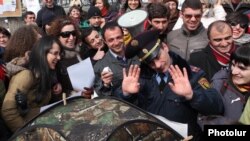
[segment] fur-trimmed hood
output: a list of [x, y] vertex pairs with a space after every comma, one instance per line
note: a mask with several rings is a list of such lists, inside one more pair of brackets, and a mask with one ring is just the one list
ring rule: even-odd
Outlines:
[[10, 78], [14, 75], [23, 70], [27, 69], [28, 64], [29, 60], [25, 57], [19, 57], [12, 59], [10, 62], [6, 63], [6, 75]]

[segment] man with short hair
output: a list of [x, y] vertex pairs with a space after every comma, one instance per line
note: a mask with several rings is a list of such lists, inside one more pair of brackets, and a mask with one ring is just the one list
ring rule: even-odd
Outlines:
[[210, 88], [209, 84], [204, 77], [204, 72], [197, 68], [190, 67], [186, 61], [176, 54], [170, 51], [166, 43], [162, 42], [159, 38], [159, 31], [148, 31], [141, 34], [134, 38], [126, 48], [125, 56], [128, 58], [137, 56], [141, 62], [141, 67], [134, 65], [130, 66], [129, 71], [123, 70], [123, 74], [122, 91], [116, 93], [124, 98], [123, 99], [135, 104], [139, 107], [147, 111], [157, 115], [160, 115], [170, 120], [188, 124], [188, 135], [193, 135], [195, 140], [197, 140], [201, 134], [201, 130], [197, 122], [197, 117], [199, 113], [207, 115], [212, 114], [223, 114], [223, 106], [221, 98], [215, 89]]
[[167, 29], [170, 16], [170, 12], [167, 8], [167, 7], [160, 3], [151, 3], [147, 6], [148, 16], [148, 23], [151, 25], [147, 28], [150, 29], [156, 29], [161, 31], [161, 36], [160, 38], [164, 41], [165, 41], [168, 39], [166, 38], [167, 34]]
[[103, 28], [102, 36], [103, 36], [104, 41], [108, 47], [109, 49], [105, 56], [94, 65], [94, 69], [96, 78], [94, 85], [95, 90], [99, 96], [117, 96], [112, 92], [118, 90], [116, 89], [121, 89], [121, 85], [123, 77], [122, 74], [122, 69], [127, 67], [132, 64], [139, 64], [138, 58], [134, 57], [136, 58], [127, 59], [125, 56], [125, 47], [123, 37], [123, 32], [121, 27], [114, 21], [106, 23], [106, 24]]
[[207, 32], [202, 23], [201, 24], [202, 10], [202, 5], [200, 1], [201, 0], [185, 0], [185, 1], [182, 6], [182, 8], [180, 12], [180, 16], [183, 20], [183, 24], [181, 28], [170, 32], [168, 35], [167, 40], [168, 45], [170, 46], [170, 50], [176, 53], [186, 60], [188, 60], [190, 55], [190, 53], [198, 51], [206, 47], [207, 43], [208, 43]]
[[224, 21], [216, 21], [213, 23], [209, 25], [207, 35], [208, 35], [209, 43], [206, 47], [200, 51], [191, 54], [190, 57], [189, 63], [192, 65], [199, 67], [205, 71], [206, 73], [206, 78], [210, 81], [215, 73], [224, 68], [224, 69], [228, 67], [229, 65], [230, 56], [231, 54], [235, 49], [233, 38], [233, 33], [232, 29], [230, 25]]
[[45, 13], [52, 12], [56, 17], [61, 16], [67, 15], [66, 14], [64, 8], [60, 6], [55, 4], [54, 1], [55, 0], [43, 0], [44, 6], [45, 7], [43, 7], [38, 11], [37, 16], [36, 22], [39, 27], [42, 28], [43, 19], [42, 21], [43, 15]]
[[26, 25], [32, 24], [36, 24], [36, 17], [35, 13], [31, 11], [27, 11], [26, 13], [25, 11], [24, 17], [24, 21]]
[[84, 28], [81, 32], [81, 34], [83, 45], [82, 49], [84, 50], [84, 55], [82, 56], [90, 57], [92, 63], [94, 66], [97, 61], [102, 59], [107, 51], [108, 51], [108, 48], [104, 42], [103, 38], [94, 28], [90, 27], [86, 28]]
[[104, 19], [101, 14], [101, 13], [100, 9], [94, 6], [91, 6], [88, 11], [87, 18], [88, 19], [84, 21], [84, 22], [79, 25], [80, 27], [80, 28], [84, 29], [82, 28], [92, 27], [100, 33], [101, 33], [101, 29], [104, 24], [105, 24]]

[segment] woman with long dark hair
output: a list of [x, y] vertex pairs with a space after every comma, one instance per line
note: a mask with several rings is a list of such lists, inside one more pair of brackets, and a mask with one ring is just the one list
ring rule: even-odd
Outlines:
[[16, 74], [11, 78], [7, 92], [5, 97], [3, 103], [1, 111], [2, 116], [7, 125], [13, 132], [24, 125], [27, 122], [40, 112], [40, 108], [45, 105], [49, 104], [56, 81], [56, 76], [55, 69], [59, 60], [61, 59], [61, 44], [58, 39], [50, 36], [45, 36], [39, 40], [33, 48], [30, 54], [29, 64], [27, 68], [21, 71]]

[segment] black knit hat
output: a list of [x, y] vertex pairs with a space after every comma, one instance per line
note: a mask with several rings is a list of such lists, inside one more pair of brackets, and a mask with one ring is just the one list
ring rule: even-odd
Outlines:
[[88, 19], [89, 19], [94, 16], [100, 16], [101, 18], [101, 13], [100, 9], [94, 6], [91, 6], [88, 11]]

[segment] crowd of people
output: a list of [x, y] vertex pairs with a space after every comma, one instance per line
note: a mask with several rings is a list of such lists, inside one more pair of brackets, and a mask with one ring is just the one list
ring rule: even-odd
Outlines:
[[[249, 23], [250, 3], [239, 0], [184, 0], [153, 0], [146, 4], [139, 0], [126, 0], [121, 2], [119, 6], [111, 6], [107, 0], [93, 0], [88, 10], [84, 11], [77, 5], [70, 6], [68, 13], [60, 6], [55, 4], [54, 0], [43, 0], [44, 6], [36, 13], [28, 11], [23, 15], [24, 25], [11, 33], [5, 27], [0, 27], [0, 102], [1, 106], [0, 123], [0, 140], [7, 140], [11, 135], [39, 113], [41, 107], [61, 100], [63, 92], [68, 97], [79, 92], [72, 85], [67, 68], [85, 59], [90, 58], [95, 74], [93, 87], [85, 87], [80, 93], [85, 99], [91, 99], [94, 92], [100, 97], [117, 97], [153, 114], [159, 115], [173, 121], [188, 124], [188, 136], [192, 136], [193, 141], [203, 141], [202, 131], [205, 124], [218, 124], [222, 125], [231, 124], [250, 124], [250, 32]], [[123, 15], [134, 10], [145, 10], [148, 15], [142, 24], [144, 30], [137, 35], [130, 34], [131, 30], [120, 26], [116, 21]]]

